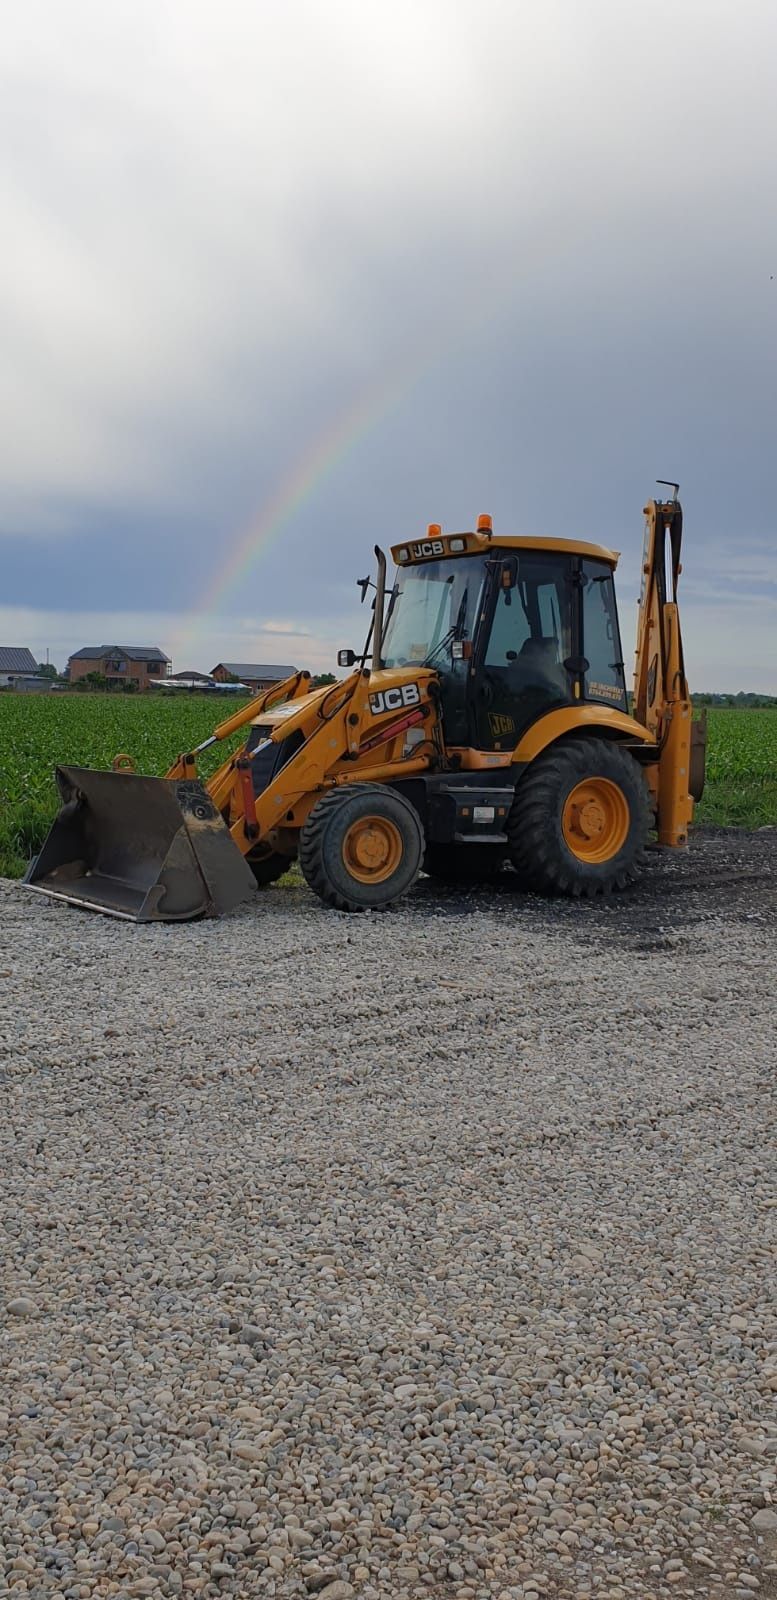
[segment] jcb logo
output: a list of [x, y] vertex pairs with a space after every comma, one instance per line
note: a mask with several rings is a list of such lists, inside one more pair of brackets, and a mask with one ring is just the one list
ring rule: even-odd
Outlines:
[[440, 555], [444, 554], [444, 543], [440, 540], [426, 540], [411, 546], [411, 554], [414, 558], [425, 557]]
[[376, 715], [389, 711], [396, 711], [420, 703], [420, 690], [417, 682], [396, 687], [371, 695], [369, 701], [372, 714]]
[[514, 733], [515, 729], [514, 719], [507, 714], [495, 712], [489, 712], [488, 717], [491, 733], [496, 736]]

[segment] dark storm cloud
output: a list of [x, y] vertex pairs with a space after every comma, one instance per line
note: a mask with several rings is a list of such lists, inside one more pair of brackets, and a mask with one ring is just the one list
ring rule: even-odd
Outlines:
[[775, 683], [773, 453], [777, 235], [772, 208], [775, 134], [770, 81], [777, 25], [767, 4], [652, 6], [642, 15], [607, 0], [581, 7], [568, 3], [296, 4], [286, 8], [114, 6], [79, 0], [57, 24], [47, 6], [31, 4], [9, 30], [0, 103], [7, 246], [0, 261], [0, 529], [4, 604], [41, 612], [41, 630], [70, 610], [79, 627], [124, 610], [161, 626], [206, 596], [228, 554], [333, 422], [406, 370], [408, 383], [316, 481], [197, 644], [203, 652], [252, 618], [313, 634], [323, 652], [341, 628], [360, 629], [353, 588], [376, 537], [388, 543], [434, 520], [464, 527], [484, 508], [510, 531], [589, 535], [622, 549], [626, 617], [638, 569], [641, 506], [656, 476], [680, 478], [687, 515], [687, 623], [696, 682]]

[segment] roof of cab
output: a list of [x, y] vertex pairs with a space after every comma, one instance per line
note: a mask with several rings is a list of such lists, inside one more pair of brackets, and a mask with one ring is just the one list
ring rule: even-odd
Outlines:
[[[500, 549], [563, 553], [601, 560], [616, 567], [620, 553], [602, 545], [583, 540], [559, 538], [499, 535], [489, 537], [479, 532], [468, 531], [460, 533], [443, 534], [437, 539], [408, 540], [391, 547], [392, 558], [398, 566], [446, 556], [460, 556]], [[450, 550], [450, 541], [465, 541], [465, 549]], [[443, 544], [443, 551], [426, 549], [432, 542]], [[409, 554], [400, 562], [397, 554], [404, 549]]]

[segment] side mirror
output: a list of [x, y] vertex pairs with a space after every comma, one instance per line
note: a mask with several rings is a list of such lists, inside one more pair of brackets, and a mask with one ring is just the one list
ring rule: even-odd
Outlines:
[[338, 651], [337, 660], [339, 666], [345, 668], [350, 668], [356, 663], [357, 657], [354, 651], [350, 649], [342, 649]]
[[509, 590], [515, 587], [518, 579], [518, 557], [514, 555], [503, 558], [501, 565], [501, 584], [504, 590]]
[[372, 582], [371, 578], [368, 576], [363, 579], [356, 580], [357, 584], [361, 591], [361, 603], [364, 603], [368, 589]]

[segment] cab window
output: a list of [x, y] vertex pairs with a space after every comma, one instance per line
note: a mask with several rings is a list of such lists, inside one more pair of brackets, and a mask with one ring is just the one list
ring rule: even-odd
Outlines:
[[583, 592], [583, 653], [588, 662], [584, 690], [586, 699], [605, 702], [626, 712], [627, 706], [624, 669], [619, 632], [612, 571], [605, 563], [585, 561], [582, 564]]
[[567, 685], [563, 664], [571, 652], [571, 618], [570, 589], [565, 568], [559, 569], [558, 560], [551, 564], [522, 556], [516, 584], [510, 589], [499, 590], [485, 657], [485, 667], [498, 668], [537, 665], [541, 670], [541, 676], [551, 671], [565, 694]]
[[513, 653], [517, 654], [531, 636], [531, 630], [528, 618], [521, 605], [514, 589], [508, 596], [508, 591], [500, 590], [498, 597], [484, 662], [488, 666], [505, 666]]

